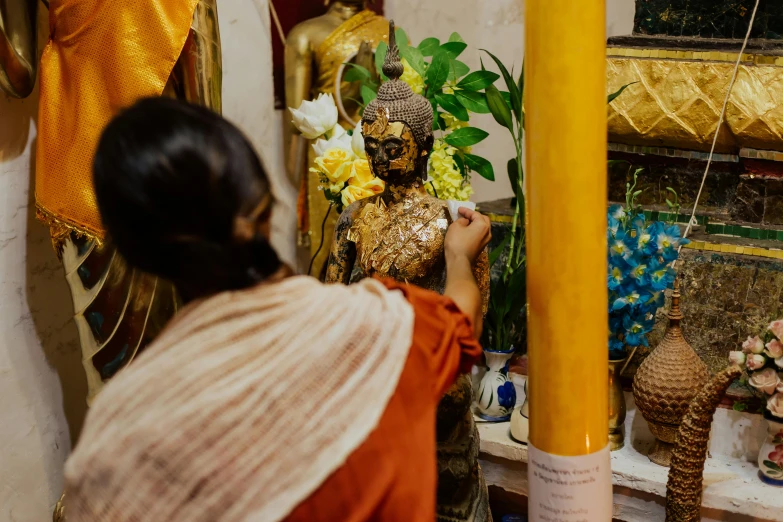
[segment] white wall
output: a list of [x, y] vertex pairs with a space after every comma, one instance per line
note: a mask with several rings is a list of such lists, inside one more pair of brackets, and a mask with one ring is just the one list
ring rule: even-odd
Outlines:
[[32, 522], [51, 519], [52, 508], [61, 493], [61, 467], [70, 450], [72, 437], [79, 431], [85, 410], [86, 385], [81, 363], [76, 329], [71, 320], [72, 310], [69, 292], [62, 274], [62, 269], [52, 249], [47, 228], [35, 221], [31, 179], [32, 166], [31, 155], [35, 141], [38, 96], [36, 91], [28, 100], [9, 100], [0, 94], [0, 521]]

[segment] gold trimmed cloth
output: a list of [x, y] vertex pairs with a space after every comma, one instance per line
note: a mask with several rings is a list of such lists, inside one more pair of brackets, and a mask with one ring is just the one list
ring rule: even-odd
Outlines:
[[145, 0], [123, 1], [93, 0], [50, 0], [50, 39], [41, 57], [40, 91], [35, 193], [41, 219], [62, 229], [73, 229], [87, 236], [102, 239], [106, 233], [100, 219], [92, 182], [92, 161], [99, 137], [104, 127], [117, 112], [143, 97], [161, 95], [188, 36], [195, 8], [199, 0]]

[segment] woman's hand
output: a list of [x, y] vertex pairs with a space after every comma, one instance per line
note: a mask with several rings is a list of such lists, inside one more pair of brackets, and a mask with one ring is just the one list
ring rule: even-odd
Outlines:
[[482, 299], [473, 272], [473, 265], [480, 254], [486, 247], [491, 238], [491, 227], [489, 218], [475, 211], [460, 207], [459, 212], [461, 217], [450, 226], [447, 232], [445, 242], [446, 272], [446, 286], [444, 294], [452, 299], [462, 312], [471, 319], [476, 338], [480, 337], [482, 325]]
[[476, 211], [461, 207], [459, 213], [461, 217], [450, 226], [447, 232], [445, 240], [445, 253], [447, 261], [462, 257], [467, 258], [472, 265], [491, 240], [491, 224], [489, 218]]

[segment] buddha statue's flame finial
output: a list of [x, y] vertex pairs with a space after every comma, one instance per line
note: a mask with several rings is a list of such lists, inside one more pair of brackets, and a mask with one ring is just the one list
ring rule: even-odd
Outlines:
[[389, 46], [382, 69], [384, 74], [391, 80], [398, 80], [402, 75], [404, 71], [404, 67], [401, 61], [400, 56], [399, 49], [396, 42], [396, 37], [395, 24], [393, 20], [390, 21], [389, 36]]

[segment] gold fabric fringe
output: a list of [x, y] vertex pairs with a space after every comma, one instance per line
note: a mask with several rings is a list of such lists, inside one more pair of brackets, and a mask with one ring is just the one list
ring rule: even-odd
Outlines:
[[64, 246], [67, 239], [73, 234], [96, 242], [99, 247], [103, 243], [102, 239], [95, 234], [87, 231], [72, 224], [68, 223], [57, 217], [38, 203], [36, 206], [36, 218], [50, 228], [50, 233], [52, 246], [60, 261], [62, 261], [62, 255]]

